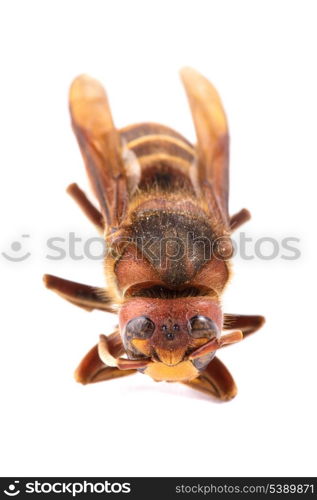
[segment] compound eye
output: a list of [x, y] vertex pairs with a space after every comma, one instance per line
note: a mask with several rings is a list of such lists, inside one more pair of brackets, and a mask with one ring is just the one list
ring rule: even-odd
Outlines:
[[155, 325], [152, 320], [144, 316], [140, 316], [132, 319], [127, 324], [123, 336], [123, 343], [129, 359], [138, 359], [141, 357], [151, 357], [151, 351], [150, 342], [149, 340], [153, 333], [155, 329]]
[[189, 321], [189, 329], [190, 335], [194, 338], [207, 338], [209, 339], [213, 337], [217, 337], [219, 332], [218, 328], [214, 321], [207, 317], [200, 315], [192, 317]]
[[144, 339], [148, 339], [153, 333], [155, 329], [155, 325], [152, 320], [144, 316], [140, 316], [129, 321], [126, 326], [126, 334], [127, 340], [134, 338]]

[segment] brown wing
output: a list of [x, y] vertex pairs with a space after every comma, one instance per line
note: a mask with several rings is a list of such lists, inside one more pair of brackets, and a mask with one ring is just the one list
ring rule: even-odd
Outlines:
[[183, 68], [180, 73], [188, 98], [194, 122], [197, 138], [198, 168], [201, 185], [209, 183], [214, 193], [226, 223], [228, 223], [228, 197], [229, 177], [228, 173], [229, 159], [229, 140], [227, 120], [220, 98], [217, 92], [210, 82], [196, 71], [190, 68]]
[[75, 133], [84, 159], [91, 184], [95, 194], [99, 202], [101, 211], [105, 219], [107, 227], [117, 227], [124, 213], [127, 202], [127, 184], [121, 152], [120, 136], [115, 127], [112, 118], [106, 94], [102, 86], [95, 80], [85, 75], [81, 75], [75, 79], [71, 86], [69, 96], [69, 102], [73, 128]]

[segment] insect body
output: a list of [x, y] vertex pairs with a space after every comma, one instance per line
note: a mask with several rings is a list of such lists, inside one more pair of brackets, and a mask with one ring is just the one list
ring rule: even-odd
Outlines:
[[197, 135], [197, 146], [193, 145], [178, 133], [167, 127], [153, 123], [136, 124], [117, 131], [114, 125], [105, 92], [98, 82], [86, 76], [79, 76], [73, 83], [70, 90], [70, 109], [73, 127], [84, 159], [89, 179], [100, 208], [96, 209], [76, 184], [69, 186], [68, 191], [103, 235], [106, 242], [105, 271], [108, 288], [102, 289], [73, 282], [49, 275], [44, 276], [46, 285], [71, 302], [88, 310], [97, 309], [119, 313], [119, 327], [110, 336], [101, 335], [98, 343], [85, 357], [75, 372], [77, 380], [85, 384], [119, 377], [140, 371], [158, 381], [179, 381], [226, 401], [236, 395], [236, 386], [228, 370], [215, 355], [222, 346], [236, 342], [258, 329], [265, 320], [260, 316], [247, 316], [222, 313], [220, 301], [224, 289], [230, 277], [230, 258], [232, 254], [231, 232], [251, 217], [245, 208], [230, 218], [228, 211], [228, 134], [226, 117], [216, 90], [202, 75], [186, 67], [180, 74], [188, 96]]

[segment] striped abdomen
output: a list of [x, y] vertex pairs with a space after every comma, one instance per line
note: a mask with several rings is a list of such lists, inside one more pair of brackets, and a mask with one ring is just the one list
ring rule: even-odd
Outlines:
[[172, 190], [182, 188], [189, 190], [193, 189], [189, 176], [191, 167], [193, 166], [195, 159], [195, 152], [193, 146], [180, 134], [168, 127], [162, 125], [151, 123], [141, 123], [143, 124], [132, 125], [121, 130], [120, 134], [127, 150], [131, 151], [135, 156], [140, 167], [140, 172], [138, 184], [139, 189], [147, 189], [154, 186], [163, 189]]

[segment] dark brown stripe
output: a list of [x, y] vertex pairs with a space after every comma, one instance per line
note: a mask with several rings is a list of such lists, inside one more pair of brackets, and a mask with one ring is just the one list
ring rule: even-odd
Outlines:
[[188, 171], [191, 166], [191, 163], [179, 157], [166, 154], [162, 153], [153, 154], [139, 157], [138, 160], [142, 169], [146, 169], [157, 166], [163, 167], [164, 166], [172, 168], [177, 170], [178, 172], [188, 174]]
[[156, 189], [158, 188], [164, 191], [185, 190], [190, 193], [194, 193], [192, 184], [188, 176], [175, 169], [171, 168], [167, 165], [159, 164], [143, 170], [139, 184], [139, 189], [143, 189], [147, 190], [152, 188]]
[[178, 289], [172, 289], [159, 285], [155, 285], [150, 287], [136, 289], [131, 291], [130, 294], [133, 297], [143, 297], [165, 299], [185, 298], [192, 297], [203, 296], [207, 296], [210, 294], [210, 290], [205, 287], [189, 287], [191, 286], [176, 288]]
[[193, 192], [193, 186], [188, 175], [190, 164], [180, 158], [159, 154], [152, 155], [144, 156], [139, 159], [141, 167], [141, 178], [139, 184], [140, 189], [158, 188], [169, 191], [176, 190], [185, 189], [190, 192]]

